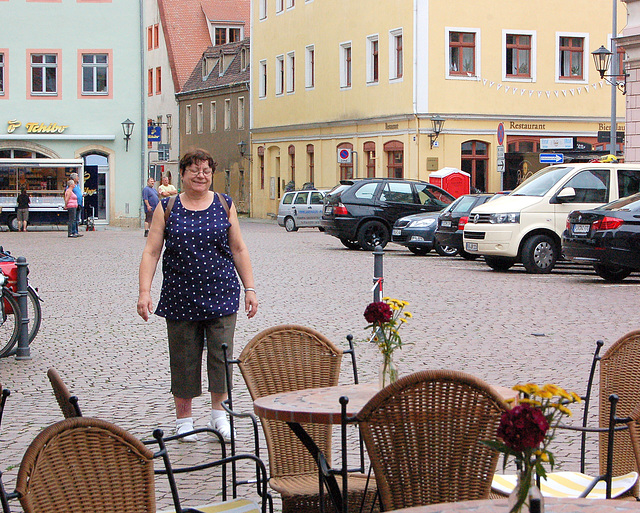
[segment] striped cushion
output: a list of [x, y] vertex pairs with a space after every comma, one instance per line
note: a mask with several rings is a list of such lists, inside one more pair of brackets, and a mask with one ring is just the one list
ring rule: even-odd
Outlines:
[[[541, 492], [544, 497], [569, 498], [577, 498], [594, 479], [590, 476], [577, 472], [553, 472], [547, 474], [547, 479], [541, 479]], [[616, 498], [631, 489], [638, 479], [638, 473], [632, 472], [612, 479], [612, 498]], [[500, 475], [496, 474], [493, 479], [492, 489], [506, 495], [510, 494], [516, 486], [517, 475]], [[601, 499], [606, 499], [606, 483], [600, 480], [586, 498]]]
[[[246, 513], [253, 512], [260, 513], [261, 509], [259, 505], [253, 501], [248, 499], [239, 499], [201, 506], [197, 506], [194, 508], [201, 511], [204, 513]], [[156, 513], [174, 513], [176, 510], [165, 510]]]

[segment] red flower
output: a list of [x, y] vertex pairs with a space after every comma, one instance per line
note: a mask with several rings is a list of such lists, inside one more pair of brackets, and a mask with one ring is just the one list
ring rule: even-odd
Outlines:
[[520, 452], [529, 449], [537, 449], [543, 441], [549, 428], [549, 424], [546, 418], [540, 410], [527, 404], [522, 405], [518, 405], [502, 414], [500, 424], [498, 428], [497, 435], [512, 450]]
[[385, 302], [372, 302], [365, 308], [364, 316], [367, 322], [372, 323], [382, 323], [387, 322], [391, 320], [393, 315], [392, 311], [389, 305]]

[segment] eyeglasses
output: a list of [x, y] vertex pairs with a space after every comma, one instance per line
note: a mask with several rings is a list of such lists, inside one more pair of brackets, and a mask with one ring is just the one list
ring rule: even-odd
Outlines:
[[197, 175], [202, 174], [205, 176], [209, 176], [213, 173], [211, 169], [202, 170], [198, 170], [188, 169], [185, 171], [189, 172], [190, 175], [195, 176], [199, 176]]

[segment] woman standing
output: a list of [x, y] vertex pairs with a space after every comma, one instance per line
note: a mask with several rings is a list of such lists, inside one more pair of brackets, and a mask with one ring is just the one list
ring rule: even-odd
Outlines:
[[27, 232], [27, 225], [28, 221], [29, 211], [30, 198], [25, 188], [23, 186], [20, 193], [17, 197], [17, 218], [19, 231]]
[[[193, 430], [192, 398], [201, 395], [201, 368], [203, 348], [206, 339], [208, 381], [212, 404], [211, 418], [208, 425], [218, 430], [228, 440], [231, 434], [229, 422], [221, 404], [227, 397], [222, 344], [226, 343], [233, 355], [233, 339], [241, 289], [237, 274], [244, 288], [244, 309], [249, 319], [257, 313], [258, 304], [249, 253], [242, 238], [236, 210], [230, 197], [214, 193], [210, 188], [216, 164], [208, 153], [202, 150], [196, 150], [183, 155], [179, 165], [182, 181], [182, 193], [173, 197], [175, 202], [170, 206], [171, 197], [163, 199], [155, 210], [139, 271], [139, 297], [136, 311], [146, 322], [153, 311], [150, 291], [153, 278], [164, 242], [163, 269], [163, 281], [159, 303], [155, 313], [166, 318], [169, 346], [171, 387], [176, 409], [176, 431], [180, 434]], [[195, 433], [182, 439], [186, 441], [197, 441]], [[168, 216], [165, 223], [165, 212], [168, 208]]]
[[77, 197], [73, 190], [75, 185], [74, 180], [70, 179], [67, 183], [67, 187], [64, 194], [65, 206], [68, 212], [68, 237], [74, 238], [78, 237], [77, 218], [76, 219], [78, 204]]

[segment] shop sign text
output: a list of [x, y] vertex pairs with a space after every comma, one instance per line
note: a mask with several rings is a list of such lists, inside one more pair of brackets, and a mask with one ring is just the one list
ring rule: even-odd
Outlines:
[[[54, 134], [57, 133], [61, 134], [70, 126], [66, 125], [59, 125], [56, 123], [43, 123], [29, 122], [24, 125], [26, 129], [27, 133], [50, 133]], [[7, 128], [7, 133], [13, 133], [18, 127], [22, 126], [22, 122], [15, 120], [9, 120]]]

